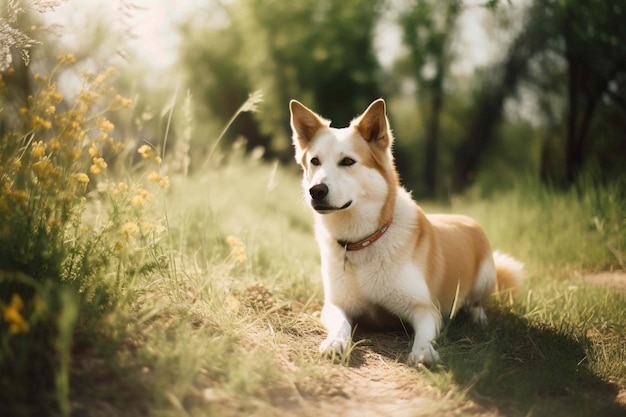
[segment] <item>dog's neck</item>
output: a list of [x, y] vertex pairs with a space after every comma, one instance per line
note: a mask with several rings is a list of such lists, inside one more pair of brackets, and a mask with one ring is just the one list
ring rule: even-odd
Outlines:
[[370, 202], [369, 206], [352, 209], [326, 215], [316, 214], [316, 223], [325, 229], [325, 234], [340, 245], [344, 246], [353, 244], [360, 249], [372, 244], [381, 237], [391, 225], [396, 204], [397, 188], [393, 188], [391, 193], [387, 197], [382, 205]]
[[379, 238], [383, 236], [389, 228], [393, 220], [393, 217], [390, 217], [388, 221], [378, 230], [370, 236], [364, 239], [357, 242], [351, 242], [339, 240], [336, 242], [347, 251], [354, 251], [363, 249], [367, 247], [376, 242]]

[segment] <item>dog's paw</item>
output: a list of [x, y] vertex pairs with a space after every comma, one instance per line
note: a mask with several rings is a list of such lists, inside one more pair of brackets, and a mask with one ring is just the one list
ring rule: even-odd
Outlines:
[[487, 325], [488, 321], [485, 310], [484, 309], [481, 305], [476, 305], [478, 306], [471, 307], [469, 310], [471, 317], [472, 321], [475, 323], [483, 326]]
[[432, 345], [429, 343], [421, 346], [414, 346], [411, 352], [408, 357], [408, 365], [413, 366], [423, 365], [429, 367], [440, 361], [439, 355]]
[[329, 338], [326, 338], [320, 345], [319, 349], [320, 353], [326, 356], [334, 358], [339, 356], [340, 357], [344, 355], [348, 348], [349, 340]]

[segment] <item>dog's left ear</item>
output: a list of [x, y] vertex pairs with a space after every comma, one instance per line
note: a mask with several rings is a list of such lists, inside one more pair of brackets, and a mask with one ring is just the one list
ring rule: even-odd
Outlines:
[[388, 121], [386, 115], [386, 107], [384, 99], [379, 99], [370, 104], [370, 105], [362, 115], [356, 119], [353, 123], [354, 126], [366, 141], [383, 149], [388, 148], [391, 144], [393, 139], [388, 127]]

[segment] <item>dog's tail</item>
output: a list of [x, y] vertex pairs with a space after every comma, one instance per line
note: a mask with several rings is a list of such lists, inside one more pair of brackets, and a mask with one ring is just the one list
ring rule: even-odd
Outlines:
[[496, 271], [496, 292], [508, 294], [514, 296], [518, 294], [523, 282], [524, 278], [523, 270], [524, 266], [522, 263], [510, 256], [502, 253], [498, 251], [494, 251], [493, 255]]

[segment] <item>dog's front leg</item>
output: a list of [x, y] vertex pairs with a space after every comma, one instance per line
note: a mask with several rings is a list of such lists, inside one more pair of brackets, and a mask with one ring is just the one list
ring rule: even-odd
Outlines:
[[346, 352], [351, 337], [352, 327], [343, 309], [336, 305], [327, 301], [322, 309], [321, 320], [328, 331], [327, 337], [320, 345], [320, 353], [334, 355], [335, 354], [342, 355]]
[[424, 306], [420, 305], [414, 309], [410, 316], [410, 320], [415, 332], [414, 344], [408, 358], [409, 365], [414, 365], [423, 364], [428, 366], [439, 361], [439, 355], [434, 348], [432, 343], [437, 337], [441, 321], [440, 313], [432, 306]]

